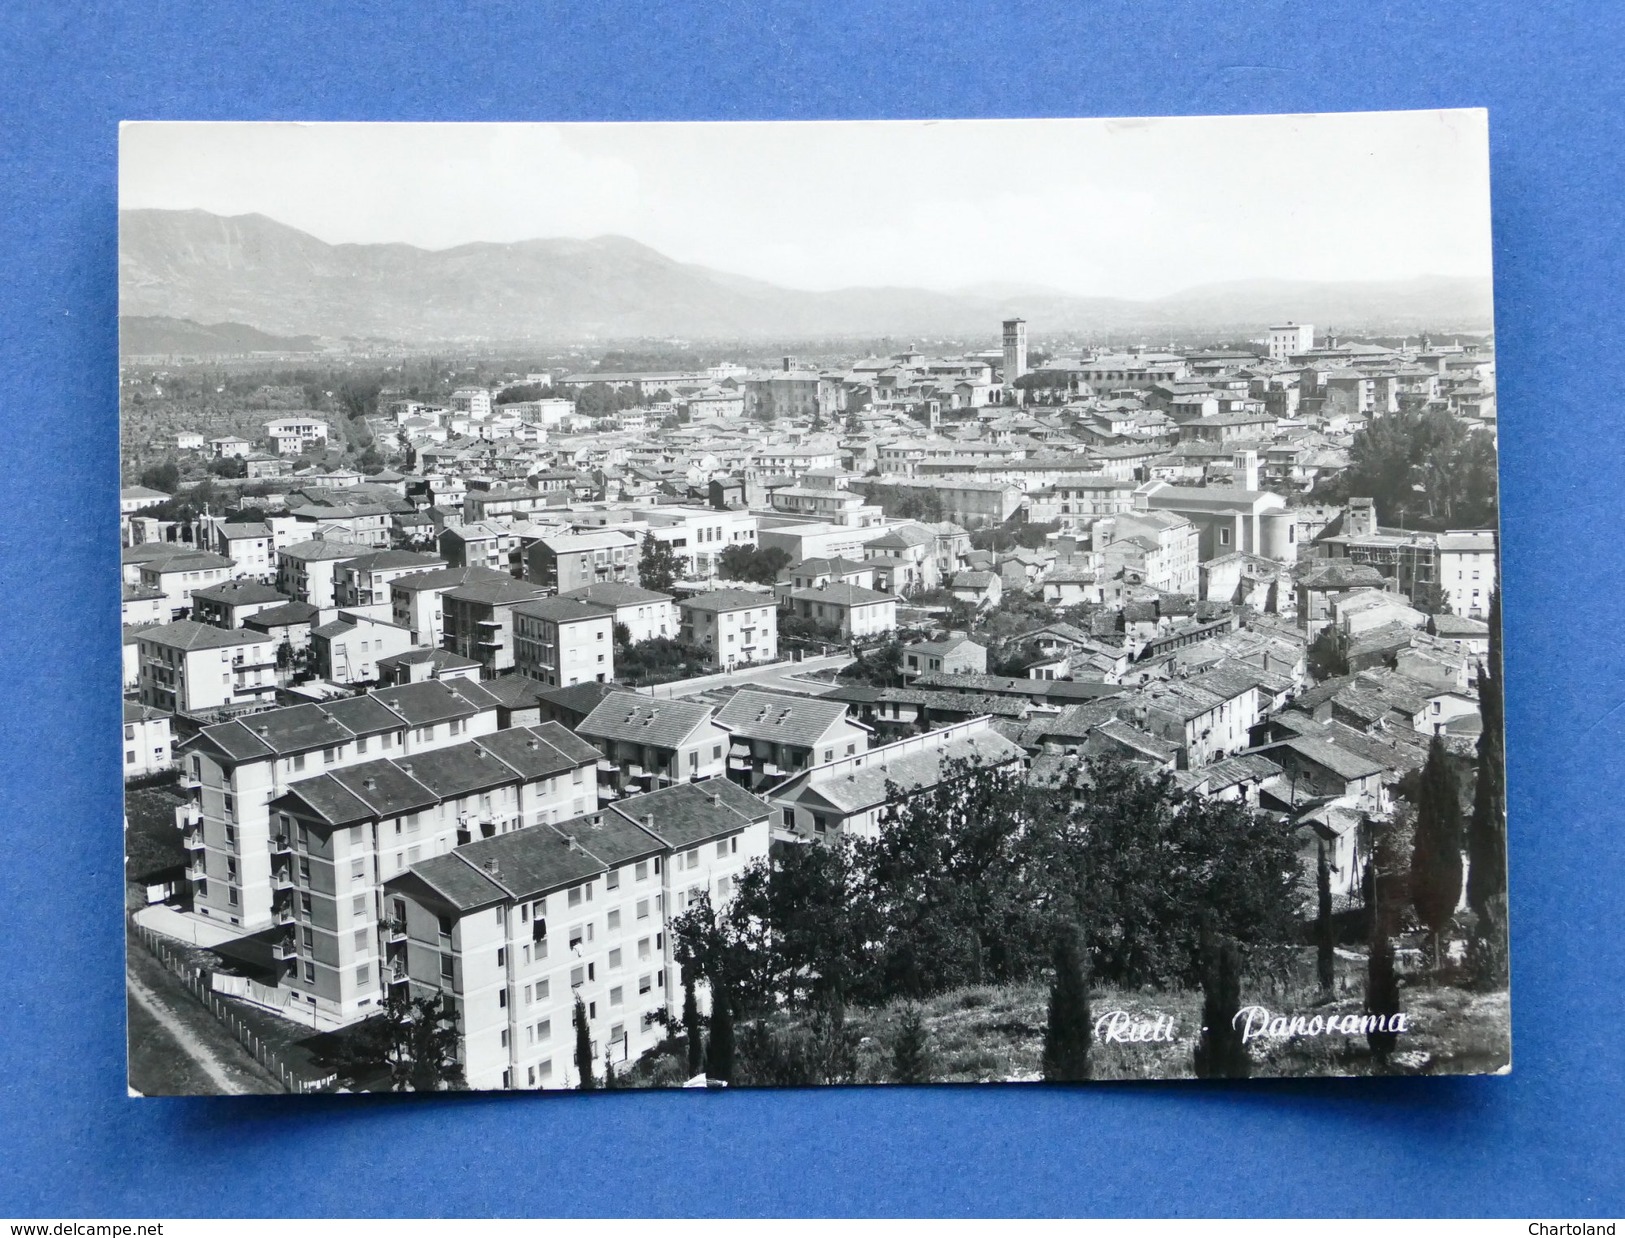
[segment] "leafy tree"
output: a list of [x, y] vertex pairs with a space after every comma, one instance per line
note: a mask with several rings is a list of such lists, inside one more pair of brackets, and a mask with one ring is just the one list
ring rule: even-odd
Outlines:
[[1335, 624], [1328, 624], [1309, 645], [1306, 656], [1306, 669], [1317, 682], [1350, 674], [1346, 643]]
[[903, 652], [900, 640], [893, 639], [883, 644], [867, 651], [852, 663], [842, 669], [837, 676], [840, 680], [878, 687], [893, 687], [902, 685]]
[[643, 543], [639, 563], [639, 581], [644, 588], [659, 592], [669, 592], [681, 572], [681, 565], [674, 548], [669, 544], [654, 537], [653, 533], [647, 533]]
[[441, 993], [433, 997], [392, 1000], [386, 1008], [385, 1025], [393, 1090], [431, 1091], [463, 1089], [466, 1085], [463, 1067], [458, 1058], [459, 1036], [455, 999]]
[[1091, 1077], [1089, 1054], [1092, 1046], [1093, 1024], [1084, 951], [1080, 935], [1074, 927], [1066, 926], [1057, 935], [1054, 950], [1054, 976], [1050, 991], [1042, 1058], [1043, 1078], [1049, 1082], [1083, 1082]]
[[1506, 894], [1506, 856], [1504, 708], [1500, 594], [1498, 589], [1491, 592], [1489, 607], [1488, 662], [1478, 668], [1478, 685], [1482, 730], [1477, 747], [1476, 778], [1472, 810], [1468, 830], [1468, 904], [1482, 917], [1491, 901]]
[[1248, 945], [1291, 941], [1297, 921], [1297, 854], [1288, 828], [1242, 804], [1178, 792], [1168, 774], [1148, 775], [1125, 763], [1096, 759], [1089, 762], [1087, 794], [1073, 827], [1082, 837], [1071, 842], [1066, 855], [1096, 977], [1108, 983], [1131, 986], [1193, 984], [1200, 980], [1199, 949], [1204, 915], [1212, 932]]
[[734, 1073], [734, 1029], [731, 999], [726, 986], [713, 982], [712, 991], [712, 1011], [709, 1022], [709, 1041], [705, 1058], [705, 1070], [708, 1078], [731, 1083]]
[[140, 485], [174, 495], [180, 484], [180, 472], [177, 462], [172, 458], [167, 458], [163, 462], [146, 468], [140, 476]]
[[596, 1083], [593, 1066], [591, 1037], [586, 1008], [579, 994], [575, 999], [573, 1017], [575, 1040], [574, 1058], [579, 1080], [578, 1089], [582, 1091], [596, 1091]]
[[245, 459], [233, 457], [209, 461], [205, 468], [211, 475], [228, 479], [238, 479], [246, 476], [247, 468]]
[[342, 383], [338, 390], [338, 399], [348, 418], [356, 420], [375, 415], [382, 385], [377, 379], [351, 379]]
[[892, 1048], [892, 1076], [895, 1082], [903, 1084], [922, 1084], [931, 1082], [933, 1069], [929, 1035], [922, 1010], [917, 1004], [909, 1003], [900, 1014], [898, 1029]]
[[1246, 1078], [1250, 1073], [1250, 1060], [1241, 1029], [1236, 1024], [1240, 1003], [1241, 955], [1239, 945], [1232, 939], [1204, 933], [1202, 948], [1203, 1027], [1194, 1053], [1195, 1072], [1199, 1078]]
[[719, 565], [722, 575], [729, 579], [749, 581], [766, 585], [775, 584], [781, 572], [791, 565], [791, 556], [785, 551], [776, 547], [765, 548], [746, 545], [733, 545], [724, 549], [719, 557]]
[[612, 638], [615, 645], [621, 648], [629, 648], [632, 644], [630, 628], [625, 624], [616, 620], [612, 627]]
[[1332, 912], [1333, 908], [1328, 857], [1324, 841], [1317, 843], [1317, 920], [1316, 924], [1317, 976], [1322, 994], [1331, 995], [1335, 978], [1335, 960]]
[[1493, 527], [1497, 520], [1496, 450], [1492, 435], [1471, 430], [1448, 411], [1404, 409], [1370, 419], [1352, 438], [1349, 468], [1316, 490], [1315, 498], [1341, 503], [1352, 495], [1373, 497], [1385, 524], [1415, 529], [1432, 529]]
[[705, 649], [667, 637], [654, 637], [644, 641], [622, 646], [616, 650], [616, 678], [622, 682], [643, 685], [666, 682], [704, 673], [709, 667], [709, 656]]
[[369, 475], [375, 474], [382, 471], [386, 464], [385, 458], [378, 450], [375, 442], [369, 442], [356, 458], [356, 466], [359, 471]]
[[1433, 935], [1436, 967], [1440, 960], [1440, 937], [1452, 921], [1462, 891], [1461, 816], [1458, 785], [1441, 737], [1434, 735], [1421, 777], [1410, 872], [1412, 904], [1419, 919]]
[[704, 1056], [701, 1029], [702, 1025], [696, 998], [693, 969], [684, 967], [684, 998], [682, 1019], [687, 1041], [687, 1062], [690, 1076], [698, 1075], [704, 1067]]
[[544, 383], [537, 382], [512, 385], [498, 392], [493, 398], [493, 406], [532, 401], [549, 397], [552, 393], [551, 387]]

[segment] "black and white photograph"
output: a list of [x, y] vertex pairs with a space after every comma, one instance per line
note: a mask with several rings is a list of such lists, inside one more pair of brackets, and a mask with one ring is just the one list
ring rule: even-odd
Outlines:
[[1135, 119], [492, 124], [127, 121], [118, 136], [120, 508], [128, 1085], [132, 1095], [749, 1088], [1502, 1073], [1512, 1070], [1488, 114], [1453, 110]]

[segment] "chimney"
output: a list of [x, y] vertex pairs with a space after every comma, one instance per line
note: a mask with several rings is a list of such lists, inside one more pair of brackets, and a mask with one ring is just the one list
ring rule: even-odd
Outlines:
[[374, 777], [370, 775], [364, 778], [363, 784], [365, 789], [371, 791], [376, 789], [376, 781]]
[[484, 868], [487, 874], [493, 877], [499, 876], [499, 864], [496, 857], [490, 857], [485, 861]]
[[580, 851], [580, 845], [577, 837], [573, 834], [567, 834], [564, 836], [568, 849], [573, 852]]
[[644, 828], [653, 833], [655, 820], [653, 814], [649, 813], [644, 815], [643, 822]]

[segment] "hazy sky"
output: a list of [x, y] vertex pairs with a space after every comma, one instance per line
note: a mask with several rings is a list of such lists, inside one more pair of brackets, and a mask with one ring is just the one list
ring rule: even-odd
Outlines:
[[1490, 269], [1487, 126], [1482, 110], [1136, 120], [628, 124], [132, 123], [121, 132], [120, 206], [205, 209], [220, 214], [262, 213], [331, 242], [400, 241], [427, 248], [555, 236], [626, 235], [679, 259], [805, 289], [887, 284], [953, 289], [986, 283], [1048, 286], [1083, 295], [1150, 297], [1209, 282], [1240, 278], [1381, 279], [1429, 273], [1488, 276]]

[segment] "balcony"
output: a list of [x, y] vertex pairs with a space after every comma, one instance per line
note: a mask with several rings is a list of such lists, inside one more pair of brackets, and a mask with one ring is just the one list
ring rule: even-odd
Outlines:
[[293, 874], [291, 869], [284, 867], [273, 868], [271, 880], [272, 889], [280, 891], [295, 889], [295, 884]]
[[391, 944], [407, 941], [407, 926], [403, 920], [391, 919], [385, 923], [385, 941]]
[[297, 944], [295, 938], [290, 935], [272, 943], [272, 957], [278, 961], [287, 961], [297, 958]]
[[194, 802], [189, 802], [177, 806], [174, 811], [174, 817], [177, 828], [185, 830], [191, 827], [201, 826], [203, 818], [200, 806]]
[[205, 845], [202, 828], [200, 827], [184, 830], [182, 837], [183, 847], [188, 850], [202, 849]]
[[185, 876], [189, 881], [198, 882], [207, 880], [208, 875], [204, 859], [201, 855], [188, 862], [185, 871]]
[[272, 835], [269, 844], [269, 849], [273, 855], [291, 854], [293, 850], [293, 840], [290, 836], [278, 835]]
[[408, 970], [404, 960], [392, 960], [384, 970], [386, 982], [391, 985], [404, 983], [408, 981]]
[[273, 919], [275, 923], [282, 925], [290, 925], [296, 922], [295, 910], [292, 904], [288, 903], [275, 908], [273, 912]]

